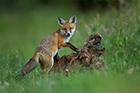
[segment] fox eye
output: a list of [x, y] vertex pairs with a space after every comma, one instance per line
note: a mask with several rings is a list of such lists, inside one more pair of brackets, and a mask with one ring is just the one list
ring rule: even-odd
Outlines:
[[74, 27], [70, 27], [70, 30], [74, 29], [72, 28]]
[[73, 27], [70, 27], [70, 33], [73, 29]]

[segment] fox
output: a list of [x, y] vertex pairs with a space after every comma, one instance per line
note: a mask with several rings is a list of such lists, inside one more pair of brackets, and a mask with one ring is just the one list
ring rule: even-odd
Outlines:
[[52, 34], [44, 38], [40, 43], [36, 49], [35, 53], [33, 55], [29, 61], [24, 65], [19, 74], [19, 75], [23, 77], [28, 73], [32, 71], [37, 65], [37, 64], [41, 64], [40, 65], [43, 75], [47, 73], [49, 73], [49, 72], [53, 66], [55, 61], [57, 61], [59, 58], [58, 51], [63, 47], [67, 47], [71, 49], [76, 52], [78, 52], [78, 48], [77, 48], [72, 44], [69, 42], [71, 38], [74, 34], [76, 30], [76, 26], [77, 20], [76, 16], [72, 16], [68, 19], [70, 20], [66, 20], [61, 17], [58, 17], [57, 20], [60, 27], [59, 28], [59, 29], [53, 32], [52, 33]]

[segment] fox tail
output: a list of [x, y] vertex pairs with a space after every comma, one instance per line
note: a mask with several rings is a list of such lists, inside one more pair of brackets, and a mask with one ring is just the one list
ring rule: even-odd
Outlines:
[[22, 78], [23, 77], [34, 69], [35, 69], [38, 63], [35, 59], [31, 58], [24, 66], [22, 69], [16, 77], [16, 80], [18, 78]]

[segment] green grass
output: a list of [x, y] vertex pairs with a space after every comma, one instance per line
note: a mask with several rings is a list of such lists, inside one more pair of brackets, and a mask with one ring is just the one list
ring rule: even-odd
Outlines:
[[[53, 7], [41, 8], [34, 9], [27, 12], [20, 12], [15, 11], [11, 12], [5, 11], [0, 14], [0, 93], [52, 93], [86, 93], [139, 93], [140, 89], [139, 90], [140, 82], [140, 51], [139, 53], [140, 47], [140, 20], [139, 16], [140, 14], [138, 6], [125, 9], [119, 12], [114, 10], [103, 12], [98, 11], [90, 12], [84, 14], [71, 9], [62, 9], [64, 8], [57, 9]], [[72, 38], [71, 42], [78, 47], [82, 47], [83, 43], [88, 37], [92, 33], [99, 33], [103, 36], [102, 44], [106, 49], [105, 54], [100, 58], [105, 62], [106, 66], [103, 71], [94, 70], [88, 71], [80, 71], [76, 70], [67, 77], [60, 73], [52, 74], [44, 79], [40, 78], [40, 71], [39, 67], [34, 71], [21, 80], [15, 80], [14, 78], [19, 70], [20, 70], [25, 63], [32, 55], [36, 47], [42, 38], [54, 31], [59, 27], [57, 24], [56, 17], [59, 16], [66, 18], [74, 14], [78, 17], [77, 30], [76, 35]], [[68, 54], [72, 52], [70, 49], [61, 49], [61, 55]]]

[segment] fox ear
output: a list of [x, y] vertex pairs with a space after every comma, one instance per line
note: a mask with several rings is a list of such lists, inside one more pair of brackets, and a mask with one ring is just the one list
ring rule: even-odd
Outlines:
[[66, 21], [62, 18], [58, 17], [57, 20], [59, 25], [62, 26], [65, 22]]
[[71, 16], [69, 20], [70, 23], [76, 23], [77, 21], [77, 20], [76, 16]]

